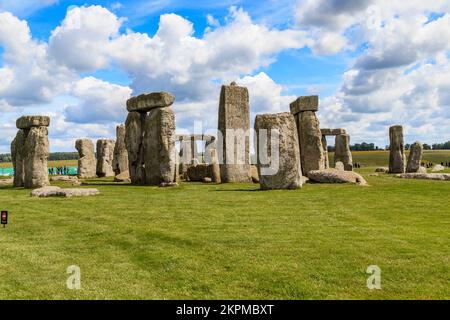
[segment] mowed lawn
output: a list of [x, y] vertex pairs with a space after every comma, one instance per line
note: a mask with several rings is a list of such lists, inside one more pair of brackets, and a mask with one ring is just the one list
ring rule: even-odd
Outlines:
[[[259, 186], [252, 184], [221, 184], [182, 183], [178, 188], [159, 188], [115, 184], [106, 178], [86, 181], [89, 187], [97, 187], [102, 195], [88, 198], [60, 199], [31, 199], [29, 190], [0, 187], [0, 208], [10, 212], [10, 224], [0, 231], [0, 299], [309, 299], [450, 299], [450, 182], [405, 180], [386, 175], [372, 177], [365, 174], [370, 186], [306, 184], [300, 191], [258, 191]], [[66, 289], [67, 268], [70, 264], [81, 267], [81, 291]], [[365, 284], [369, 275], [365, 271], [370, 264], [381, 267], [381, 290], [369, 290]], [[364, 168], [363, 172], [373, 172], [373, 168]]]

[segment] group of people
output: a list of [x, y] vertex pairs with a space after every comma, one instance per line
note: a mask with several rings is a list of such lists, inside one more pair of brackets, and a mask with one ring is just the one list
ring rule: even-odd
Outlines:
[[69, 175], [70, 173], [70, 168], [66, 166], [62, 166], [60, 167], [52, 167], [48, 169], [49, 173], [49, 175]]

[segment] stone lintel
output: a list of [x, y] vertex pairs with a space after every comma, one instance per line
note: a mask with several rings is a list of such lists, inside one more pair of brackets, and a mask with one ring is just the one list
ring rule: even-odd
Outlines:
[[319, 97], [317, 96], [302, 96], [290, 104], [290, 110], [293, 115], [295, 115], [301, 112], [306, 111], [314, 111], [314, 112], [318, 111], [319, 103]]
[[321, 129], [321, 132], [323, 136], [335, 136], [339, 135], [346, 134], [346, 130], [341, 128], [336, 129], [332, 129], [326, 128], [325, 129]]
[[48, 127], [50, 124], [50, 117], [46, 116], [23, 116], [19, 118], [18, 118], [16, 122], [16, 127], [19, 129], [29, 129], [32, 127], [42, 127], [40, 126]]
[[130, 98], [127, 102], [127, 110], [130, 112], [134, 111], [141, 112], [147, 112], [155, 108], [169, 107], [174, 103], [175, 97], [171, 93], [165, 92], [153, 92], [155, 93], [144, 94], [134, 97]]

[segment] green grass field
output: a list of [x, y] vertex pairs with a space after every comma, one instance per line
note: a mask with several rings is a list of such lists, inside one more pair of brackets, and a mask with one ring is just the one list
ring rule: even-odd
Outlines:
[[[87, 180], [88, 187], [97, 187], [102, 195], [88, 198], [66, 199], [55, 198], [43, 199], [30, 198], [28, 190], [0, 187], [0, 208], [10, 212], [10, 224], [0, 231], [0, 299], [323, 299], [450, 299], [450, 183], [437, 181], [404, 180], [383, 174], [375, 177], [364, 175], [371, 186], [305, 184], [300, 191], [259, 191], [259, 186], [251, 184], [221, 184], [182, 183], [178, 188], [158, 188], [115, 184], [107, 179]], [[71, 264], [81, 267], [81, 291], [66, 289], [67, 269]], [[381, 290], [369, 290], [366, 285], [368, 265], [378, 265], [381, 269]], [[355, 161], [376, 166], [388, 164], [381, 154], [355, 153]], [[429, 158], [442, 158], [450, 159], [450, 153], [430, 153]], [[373, 172], [374, 167], [364, 167], [362, 173]]]

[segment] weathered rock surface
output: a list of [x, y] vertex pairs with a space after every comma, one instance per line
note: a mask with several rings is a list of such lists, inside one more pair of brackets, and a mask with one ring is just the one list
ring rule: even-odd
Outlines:
[[96, 176], [96, 160], [94, 150], [94, 146], [93, 142], [89, 139], [78, 139], [75, 144], [75, 148], [76, 148], [79, 154], [78, 167], [78, 177], [82, 179], [88, 178], [92, 178]]
[[322, 135], [322, 143], [324, 159], [324, 169], [328, 169], [330, 166], [329, 161], [328, 148], [328, 144], [327, 139], [325, 135]]
[[114, 181], [115, 182], [120, 182], [131, 183], [131, 179], [128, 170], [125, 171], [115, 176]]
[[130, 112], [127, 117], [125, 127], [126, 125], [126, 131], [125, 140], [126, 148], [128, 153], [129, 169], [130, 178], [133, 184], [140, 185], [145, 183], [146, 179], [145, 175], [144, 150], [143, 138], [145, 126], [145, 123], [147, 115], [143, 113], [134, 112]]
[[341, 171], [345, 171], [345, 167], [343, 162], [339, 161], [338, 160], [335, 164], [335, 169]]
[[127, 102], [127, 110], [130, 112], [138, 111], [139, 112], [147, 112], [155, 108], [159, 108], [168, 107], [172, 105], [175, 101], [175, 97], [171, 94], [167, 92], [153, 92], [155, 93], [146, 94], [138, 95], [140, 96], [130, 98]]
[[12, 184], [14, 183], [14, 179], [13, 178], [10, 178], [6, 179], [0, 179], [0, 186], [2, 186]]
[[345, 172], [346, 171], [351, 171], [353, 170], [353, 166], [352, 155], [350, 148], [350, 136], [346, 134], [341, 134], [343, 135], [337, 135], [335, 139], [335, 153], [334, 158], [335, 164], [339, 161], [343, 163]]
[[25, 141], [28, 134], [29, 130], [19, 130], [16, 136], [11, 144], [11, 153], [14, 172], [14, 181], [13, 183], [14, 187], [23, 187], [25, 184]]
[[120, 125], [116, 127], [116, 140], [114, 148], [113, 161], [113, 170], [116, 175], [129, 170], [128, 157], [128, 153], [126, 147], [125, 141], [126, 131], [125, 125]]
[[426, 174], [427, 172], [427, 168], [422, 166], [420, 166], [418, 171], [416, 172], [419, 173]]
[[16, 120], [16, 127], [19, 129], [29, 129], [33, 127], [38, 127], [42, 126], [47, 127], [50, 125], [50, 117], [46, 116], [23, 116]]
[[300, 113], [297, 124], [298, 132], [298, 136], [300, 140], [301, 167], [304, 173], [308, 174], [309, 171], [316, 170], [323, 170], [325, 167], [325, 158], [322, 143], [322, 134], [321, 134], [319, 121], [314, 111], [306, 111]]
[[290, 110], [293, 115], [295, 115], [301, 112], [307, 111], [311, 111], [315, 112], [318, 111], [319, 101], [319, 97], [317, 96], [302, 96], [290, 104]]
[[100, 194], [99, 190], [92, 188], [83, 188], [63, 189], [59, 187], [53, 186], [46, 186], [32, 191], [31, 194], [32, 197], [64, 197], [68, 198], [72, 197], [91, 196]]
[[445, 167], [441, 165], [436, 165], [432, 168], [432, 172], [437, 172], [444, 171], [445, 169]]
[[196, 164], [198, 165], [193, 165], [189, 167], [187, 172], [189, 180], [194, 182], [198, 182], [203, 181], [203, 179], [207, 177], [209, 178], [213, 175], [211, 173], [211, 169], [210, 165], [206, 164]]
[[405, 156], [404, 145], [403, 126], [398, 125], [390, 127], [389, 136], [390, 134], [390, 154], [389, 169], [389, 173], [405, 173]]
[[376, 168], [375, 172], [381, 173], [385, 173], [389, 172], [389, 168], [385, 167], [378, 167], [380, 168]]
[[334, 129], [326, 128], [322, 128], [321, 131], [322, 135], [327, 136], [335, 136], [339, 135], [346, 134], [346, 130], [341, 128]]
[[51, 176], [50, 179], [51, 182], [64, 182], [69, 183], [75, 186], [77, 185], [81, 185], [81, 183], [78, 178], [79, 177], [73, 176]]
[[250, 171], [252, 182], [255, 183], [260, 183], [259, 175], [258, 171], [258, 167], [255, 165], [251, 165], [251, 173]]
[[423, 147], [422, 143], [418, 142], [413, 143], [410, 148], [410, 153], [408, 159], [406, 171], [408, 173], [415, 173], [419, 171], [422, 159], [423, 151]]
[[25, 182], [24, 184], [25, 188], [38, 188], [49, 185], [48, 170], [47, 162], [49, 154], [48, 127], [42, 126], [40, 127], [33, 127], [30, 129], [26, 139], [24, 148], [25, 156], [24, 168], [25, 170]]
[[219, 161], [217, 157], [217, 153], [216, 149], [209, 149], [211, 161], [210, 166], [210, 170], [212, 181], [216, 183], [221, 183], [221, 178]]
[[164, 108], [156, 108], [151, 110], [145, 122], [144, 148], [145, 170], [146, 184], [151, 185], [159, 185], [162, 183], [171, 183], [176, 182], [178, 177], [177, 162], [175, 143], [176, 134], [175, 115], [171, 106]]
[[450, 174], [426, 173], [406, 173], [402, 174], [397, 174], [396, 177], [407, 179], [414, 179], [433, 180], [446, 181], [450, 181]]
[[249, 102], [249, 94], [247, 88], [238, 86], [234, 83], [229, 86], [222, 86], [220, 97], [218, 123], [218, 128], [222, 135], [222, 141], [216, 141], [219, 146], [218, 151], [218, 158], [223, 159], [223, 163], [220, 164], [221, 180], [226, 183], [231, 182], [250, 182], [250, 163], [249, 140], [250, 119]]
[[[296, 125], [294, 116], [289, 113], [280, 113], [276, 114], [265, 114], [256, 116], [255, 125], [255, 129], [258, 140], [256, 148], [258, 157], [258, 169], [260, 185], [261, 189], [265, 190], [276, 189], [296, 189], [302, 187], [302, 173], [300, 163], [300, 155], [298, 137], [295, 133], [296, 131]], [[272, 153], [272, 134], [271, 130], [278, 130], [278, 149], [277, 147], [278, 157]], [[265, 154], [267, 155], [267, 160], [260, 157]]]
[[308, 172], [308, 177], [313, 181], [321, 183], [352, 183], [357, 184], [362, 186], [366, 186], [368, 185], [365, 179], [360, 175], [354, 172], [350, 171], [341, 171], [334, 169], [328, 169], [324, 170], [317, 170]]
[[111, 139], [98, 139], [97, 142], [97, 165], [96, 172], [98, 177], [113, 177], [114, 175], [113, 167], [112, 167], [114, 152], [115, 141]]

